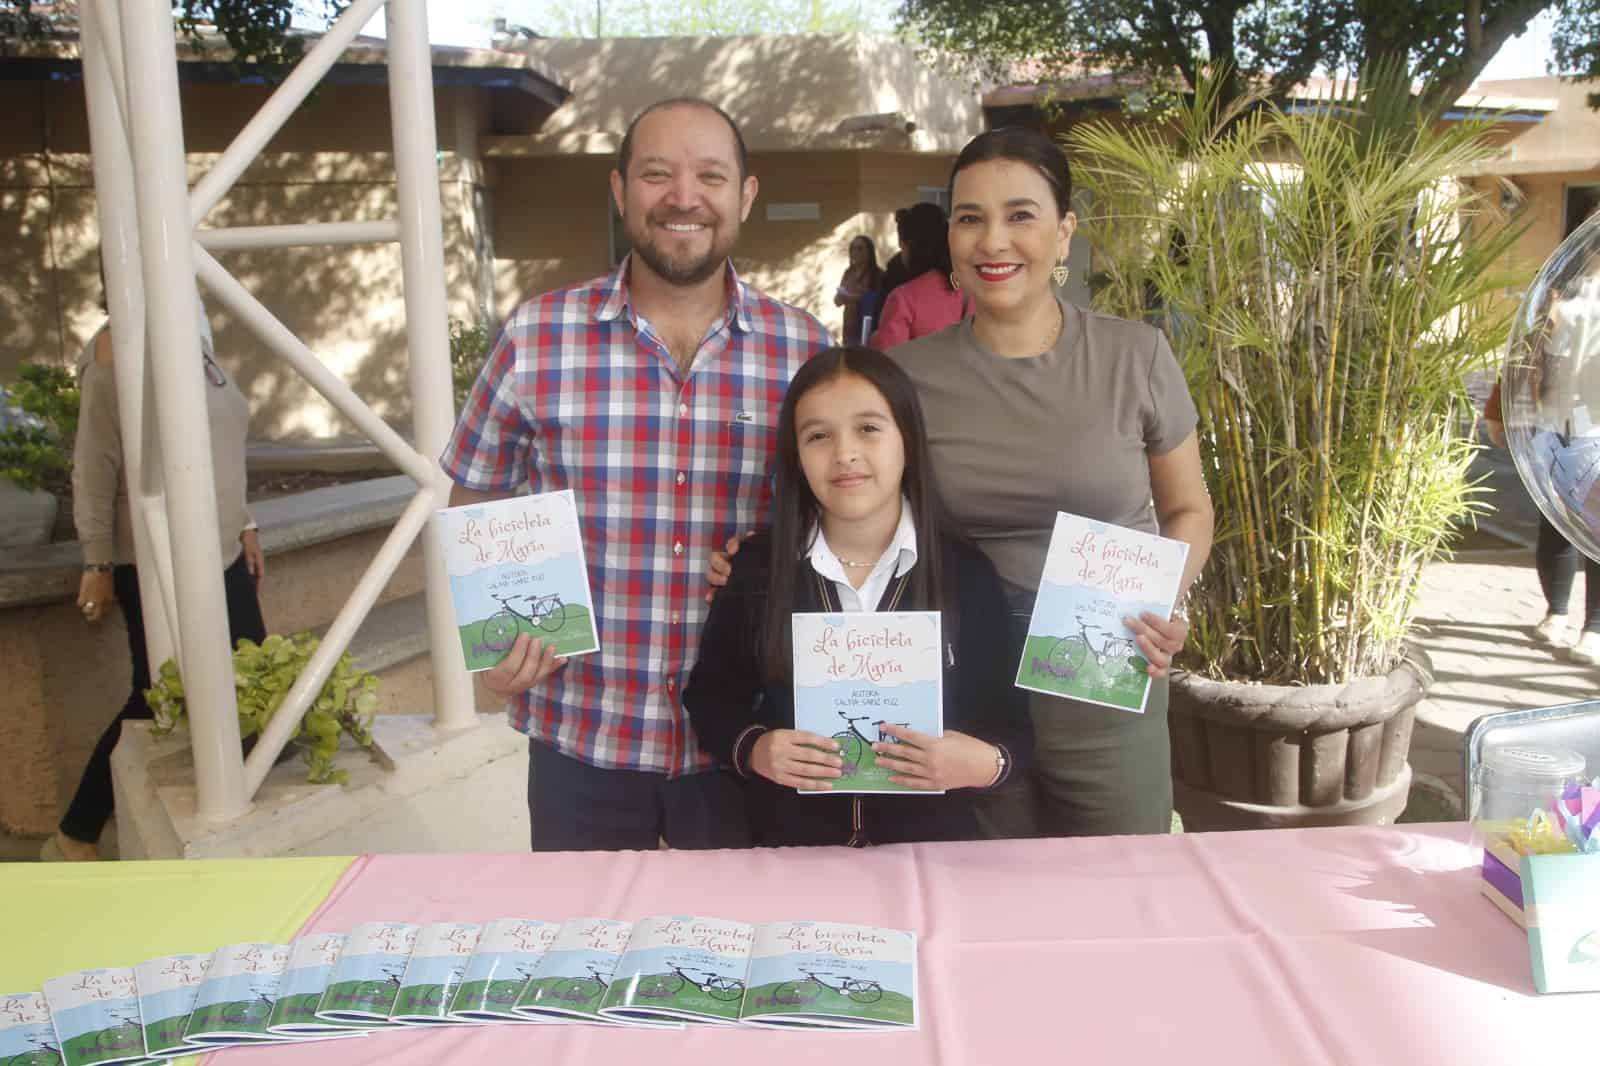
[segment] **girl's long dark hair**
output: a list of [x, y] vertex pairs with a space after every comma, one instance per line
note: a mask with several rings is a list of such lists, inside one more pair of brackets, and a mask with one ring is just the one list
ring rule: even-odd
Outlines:
[[932, 469], [923, 415], [912, 381], [896, 363], [876, 349], [853, 345], [828, 348], [805, 363], [790, 385], [780, 411], [777, 434], [770, 565], [762, 657], [768, 681], [785, 681], [792, 678], [792, 621], [798, 576], [812, 573], [803, 560], [811, 548], [813, 532], [820, 520], [820, 508], [802, 470], [796, 428], [796, 410], [799, 402], [810, 390], [848, 374], [869, 382], [885, 399], [903, 442], [905, 462], [901, 488], [916, 528], [917, 563], [910, 571], [906, 593], [899, 606], [904, 610], [943, 610], [941, 539], [945, 529], [945, 514]]
[[905, 216], [899, 222], [909, 280], [929, 271], [937, 271], [948, 289], [952, 265], [948, 242], [948, 222], [944, 210], [935, 203], [920, 202], [905, 209]]
[[870, 236], [859, 235], [852, 240], [851, 245], [860, 242], [864, 244], [867, 250], [867, 277], [866, 282], [868, 290], [875, 290], [881, 286], [884, 272], [877, 259], [876, 243]]

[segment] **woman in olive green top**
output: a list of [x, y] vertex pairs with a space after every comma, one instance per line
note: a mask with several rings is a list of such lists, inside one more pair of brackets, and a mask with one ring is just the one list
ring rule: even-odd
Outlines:
[[[963, 150], [952, 172], [949, 240], [955, 281], [971, 299], [971, 319], [897, 348], [891, 355], [914, 379], [926, 414], [932, 456], [952, 518], [991, 558], [1007, 587], [1019, 651], [1058, 510], [1183, 540], [1191, 546], [1180, 588], [1186, 590], [1209, 555], [1214, 521], [1195, 438], [1197, 415], [1180, 369], [1159, 329], [1066, 305], [1052, 280], [1076, 227], [1067, 157], [1044, 133], [1014, 128], [983, 133]], [[1166, 833], [1172, 810], [1166, 672], [1189, 632], [1180, 608], [1170, 620], [1147, 613], [1127, 621], [1156, 680], [1143, 716], [1033, 692], [1029, 702], [1037, 739], [1036, 770], [995, 795], [980, 816], [994, 836]]]

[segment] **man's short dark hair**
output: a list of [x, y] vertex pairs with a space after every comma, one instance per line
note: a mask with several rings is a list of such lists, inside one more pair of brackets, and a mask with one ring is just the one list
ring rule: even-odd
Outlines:
[[685, 96], [668, 99], [651, 104], [632, 119], [627, 128], [620, 147], [617, 168], [625, 180], [632, 155], [635, 129], [643, 119], [654, 112], [673, 107], [691, 107], [707, 110], [717, 115], [728, 125], [734, 139], [739, 175], [741, 182], [749, 173], [748, 151], [739, 126], [723, 109], [703, 98]]

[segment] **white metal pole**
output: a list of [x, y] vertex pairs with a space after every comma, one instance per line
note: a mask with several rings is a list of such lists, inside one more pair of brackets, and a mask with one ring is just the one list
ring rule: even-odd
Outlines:
[[195, 291], [193, 226], [190, 221], [173, 15], [170, 0], [122, 0], [128, 101], [139, 101], [130, 111], [130, 138], [135, 165], [139, 233], [147, 309], [150, 369], [155, 383], [156, 410], [173, 555], [178, 634], [195, 767], [198, 818], [210, 822], [232, 821], [247, 811], [219, 539], [217, 507]]
[[196, 239], [201, 246], [210, 252], [271, 249], [300, 246], [398, 242], [400, 238], [398, 222], [392, 220], [377, 221], [286, 224], [265, 226], [210, 228], [196, 231]]
[[[394, 138], [411, 387], [417, 450], [433, 459], [442, 454], [455, 420], [449, 366], [448, 327], [431, 58], [424, 0], [391, 0], [386, 9], [391, 120]], [[476, 724], [473, 690], [459, 648], [437, 520], [430, 520], [423, 536], [427, 613], [433, 659], [436, 728], [461, 730]], [[448, 501], [448, 479], [434, 462], [431, 486], [438, 506]]]
[[[119, 422], [122, 436], [123, 478], [134, 511], [139, 508], [145, 462], [160, 463], [144, 454], [144, 302], [140, 269], [133, 168], [119, 95], [121, 34], [115, 6], [101, 2], [81, 7], [80, 36], [106, 299], [118, 389]], [[132, 531], [151, 676], [175, 652], [167, 597], [160, 577], [165, 567], [158, 565], [142, 521], [134, 521]]]

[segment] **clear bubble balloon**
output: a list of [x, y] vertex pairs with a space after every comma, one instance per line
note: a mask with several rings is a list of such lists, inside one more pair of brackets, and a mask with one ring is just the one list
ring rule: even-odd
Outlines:
[[1546, 262], [1526, 294], [1514, 322], [1502, 378], [1502, 410], [1509, 448], [1517, 469], [1534, 502], [1556, 530], [1587, 555], [1600, 561], [1600, 213], [1596, 213], [1575, 230]]

